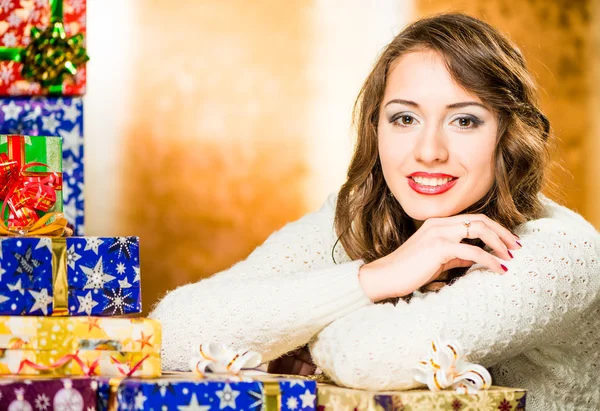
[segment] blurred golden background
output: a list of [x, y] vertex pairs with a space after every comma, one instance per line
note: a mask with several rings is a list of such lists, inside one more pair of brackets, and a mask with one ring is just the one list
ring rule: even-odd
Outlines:
[[465, 11], [500, 28], [519, 44], [541, 86], [543, 106], [559, 139], [554, 156], [564, 167], [554, 169], [553, 178], [564, 194], [555, 199], [575, 209], [600, 228], [599, 190], [600, 114], [600, 2], [589, 0], [528, 0], [517, 3], [507, 0], [380, 0], [376, 2], [324, 0], [301, 1], [133, 0], [88, 0], [88, 93], [85, 98], [86, 189], [86, 235], [140, 235], [144, 312], [148, 310], [166, 291], [225, 269], [244, 257], [274, 230], [315, 208], [342, 184], [352, 148], [350, 115], [355, 96], [381, 48], [406, 24], [421, 16], [444, 11]]

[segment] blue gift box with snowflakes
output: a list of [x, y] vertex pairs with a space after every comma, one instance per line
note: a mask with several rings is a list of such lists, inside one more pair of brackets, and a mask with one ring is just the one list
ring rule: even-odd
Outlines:
[[271, 377], [245, 381], [222, 381], [201, 379], [190, 372], [156, 379], [123, 379], [116, 389], [116, 395], [110, 395], [111, 387], [108, 379], [100, 379], [98, 389], [99, 400], [98, 411], [105, 411], [109, 409], [122, 410], [136, 410], [161, 411], [165, 410], [212, 411], [228, 410], [243, 411], [316, 411], [317, 388], [316, 381], [292, 378], [275, 378]]
[[57, 136], [62, 137], [63, 156], [63, 212], [71, 225], [76, 235], [84, 235], [84, 155], [83, 132], [83, 102], [81, 98], [59, 97], [14, 97], [0, 99], [0, 134], [20, 134], [32, 136]]
[[59, 238], [37, 237], [10, 237], [0, 239], [0, 315], [21, 315], [44, 316], [56, 315], [77, 316], [91, 315], [96, 316], [114, 316], [141, 312], [140, 270], [139, 265], [139, 237], [75, 237]]

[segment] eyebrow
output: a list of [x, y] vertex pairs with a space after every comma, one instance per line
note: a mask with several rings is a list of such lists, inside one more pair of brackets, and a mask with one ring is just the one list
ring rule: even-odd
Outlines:
[[[488, 110], [486, 106], [480, 103], [472, 101], [467, 101], [465, 102], [460, 102], [451, 104], [446, 106], [447, 109], [451, 109], [462, 108], [469, 106], [478, 106]], [[394, 103], [399, 104], [407, 105], [412, 107], [419, 108], [419, 106], [416, 102], [408, 100], [400, 99], [393, 99], [386, 103], [384, 107]]]

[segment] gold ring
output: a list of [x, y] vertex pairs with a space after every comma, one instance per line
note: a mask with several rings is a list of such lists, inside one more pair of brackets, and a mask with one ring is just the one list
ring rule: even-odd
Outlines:
[[463, 224], [466, 229], [466, 236], [465, 238], [469, 239], [469, 228], [471, 224], [471, 221], [469, 220], [465, 220], [463, 223]]

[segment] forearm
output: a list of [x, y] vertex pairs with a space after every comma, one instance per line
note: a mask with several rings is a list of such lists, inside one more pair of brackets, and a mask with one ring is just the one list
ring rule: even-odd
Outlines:
[[173, 370], [185, 369], [192, 349], [197, 343], [218, 342], [237, 348], [251, 349], [262, 353], [265, 361], [273, 359], [307, 342], [329, 323], [349, 313], [370, 303], [358, 281], [358, 271], [363, 262], [356, 261], [307, 272], [299, 272], [271, 278], [245, 280], [242, 273], [233, 280], [229, 277], [216, 277], [181, 287], [170, 293], [160, 302], [150, 316], [161, 321], [163, 328], [163, 368]]

